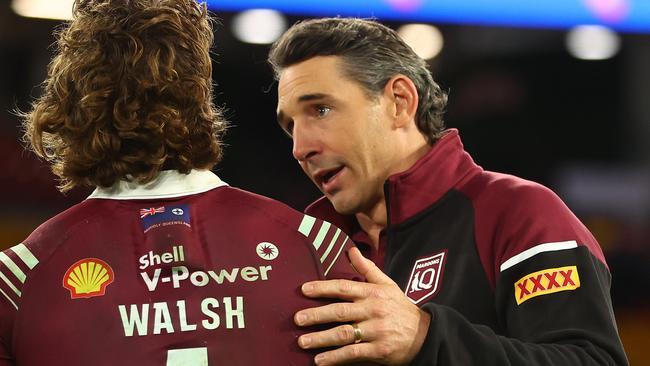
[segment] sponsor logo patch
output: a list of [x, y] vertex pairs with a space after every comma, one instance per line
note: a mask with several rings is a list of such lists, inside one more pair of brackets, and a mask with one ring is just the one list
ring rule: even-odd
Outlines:
[[430, 298], [438, 292], [441, 286], [440, 282], [446, 256], [446, 250], [434, 255], [418, 259], [414, 264], [405, 292], [408, 298], [415, 304], [421, 303], [425, 300]]
[[578, 271], [576, 266], [566, 266], [564, 267], [546, 269], [532, 273], [523, 277], [514, 284], [514, 288], [515, 298], [518, 305], [530, 299], [538, 296], [550, 294], [562, 291], [574, 290], [580, 287], [580, 281]]
[[272, 260], [278, 257], [279, 253], [277, 246], [272, 243], [268, 242], [262, 242], [258, 244], [256, 248], [256, 252], [260, 258], [267, 260]]
[[104, 296], [106, 287], [114, 281], [114, 273], [112, 268], [105, 262], [96, 258], [86, 258], [75, 263], [68, 269], [63, 278], [63, 287], [69, 290], [72, 299], [83, 298], [88, 298], [98, 296]]
[[173, 225], [183, 225], [191, 228], [190, 211], [189, 205], [183, 204], [179, 205], [171, 205], [156, 207], [151, 207], [141, 208], [139, 211], [140, 219], [142, 223], [144, 233], [146, 233], [152, 229], [164, 226]]

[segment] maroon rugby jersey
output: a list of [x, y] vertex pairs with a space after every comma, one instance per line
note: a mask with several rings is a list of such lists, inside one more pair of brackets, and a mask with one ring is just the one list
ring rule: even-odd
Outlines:
[[188, 175], [166, 170], [153, 182], [144, 186], [121, 182], [111, 189], [98, 189], [86, 200], [43, 224], [22, 243], [0, 253], [0, 365], [73, 365], [206, 366], [239, 365], [311, 365], [313, 355], [297, 348], [296, 337], [306, 331], [295, 327], [292, 318], [297, 310], [323, 304], [300, 295], [300, 285], [306, 281], [330, 278], [358, 278], [344, 254], [352, 244], [345, 234], [330, 224], [295, 211], [276, 201], [230, 187], [209, 171], [194, 171]]

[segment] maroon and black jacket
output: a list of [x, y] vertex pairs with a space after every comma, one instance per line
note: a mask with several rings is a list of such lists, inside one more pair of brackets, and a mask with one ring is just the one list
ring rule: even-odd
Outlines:
[[616, 327], [610, 296], [611, 277], [601, 249], [592, 235], [557, 196], [546, 187], [514, 176], [485, 171], [465, 152], [457, 131], [451, 129], [415, 165], [405, 172], [389, 177], [384, 187], [388, 211], [388, 225], [380, 236], [379, 250], [371, 249], [368, 238], [353, 217], [341, 217], [324, 197], [307, 208], [306, 213], [334, 223], [344, 229], [362, 250], [400, 286], [411, 300], [433, 316], [426, 340], [413, 365], [461, 366], [478, 365], [626, 365], [627, 361]]
[[301, 294], [300, 287], [305, 281], [336, 278], [358, 279], [345, 254], [352, 244], [347, 236], [334, 226], [294, 210], [276, 201], [230, 187], [209, 171], [193, 171], [188, 175], [166, 170], [157, 180], [145, 186], [121, 182], [111, 189], [99, 189], [88, 199], [43, 224], [22, 243], [0, 253], [0, 365], [47, 366], [133, 366], [310, 365], [315, 354], [299, 349], [296, 337], [313, 329], [299, 329], [293, 322], [294, 312], [306, 308], [323, 305], [323, 301], [310, 300]]

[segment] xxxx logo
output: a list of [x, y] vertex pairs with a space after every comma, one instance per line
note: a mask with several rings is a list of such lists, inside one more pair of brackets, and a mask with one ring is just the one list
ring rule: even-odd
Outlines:
[[515, 298], [518, 305], [534, 297], [545, 295], [562, 291], [574, 290], [580, 287], [580, 281], [578, 271], [576, 266], [565, 266], [567, 267], [553, 268], [532, 273], [523, 277], [514, 284]]
[[441, 285], [440, 280], [444, 266], [444, 262], [446, 255], [446, 250], [431, 256], [418, 259], [414, 264], [405, 292], [408, 297], [415, 305], [435, 295], [439, 290]]

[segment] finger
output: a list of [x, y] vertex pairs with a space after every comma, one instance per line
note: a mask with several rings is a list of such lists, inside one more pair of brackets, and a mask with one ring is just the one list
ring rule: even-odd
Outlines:
[[362, 282], [338, 279], [336, 280], [314, 281], [303, 284], [301, 288], [304, 295], [309, 297], [316, 298], [324, 297], [351, 301], [367, 297], [370, 291], [372, 285]]
[[[330, 347], [350, 345], [351, 344], [355, 344], [355, 330], [352, 324], [344, 324], [327, 330], [305, 334], [298, 338], [298, 343], [301, 348], [306, 349], [310, 349]], [[361, 341], [365, 342], [373, 339], [369, 329], [367, 329], [362, 322], [357, 325], [361, 333]]]
[[382, 272], [372, 261], [364, 257], [361, 253], [358, 248], [354, 247], [347, 252], [351, 263], [356, 270], [363, 276], [367, 279], [367, 282], [375, 284], [394, 284], [393, 280]]
[[330, 351], [318, 354], [314, 360], [316, 365], [320, 366], [341, 365], [346, 365], [355, 362], [369, 361], [373, 360], [374, 348], [371, 344], [362, 342], [358, 344], [353, 344]]
[[308, 326], [318, 324], [353, 322], [359, 322], [367, 319], [371, 311], [366, 306], [361, 303], [354, 303], [345, 302], [341, 303], [334, 303], [318, 307], [300, 310], [294, 315], [294, 322], [300, 326]]

